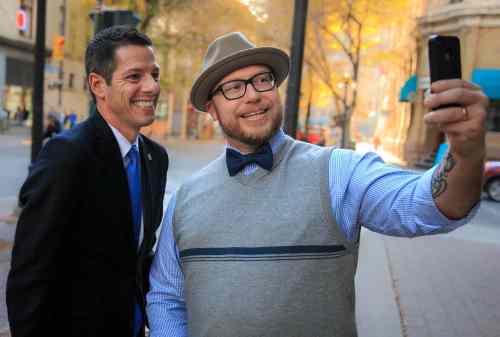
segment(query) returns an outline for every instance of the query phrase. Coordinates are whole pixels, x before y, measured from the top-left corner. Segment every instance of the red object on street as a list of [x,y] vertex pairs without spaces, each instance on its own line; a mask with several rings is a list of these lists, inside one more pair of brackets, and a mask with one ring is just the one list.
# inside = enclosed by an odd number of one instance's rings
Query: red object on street
[[307,142],[313,144],[325,146],[325,139],[321,128],[316,126],[311,126],[307,135],[307,138],[304,132],[300,130],[297,130],[296,137],[297,140],[299,140]]
[[500,161],[487,161],[485,164],[484,175],[483,173],[484,179],[484,189],[485,191],[491,199],[500,202]]

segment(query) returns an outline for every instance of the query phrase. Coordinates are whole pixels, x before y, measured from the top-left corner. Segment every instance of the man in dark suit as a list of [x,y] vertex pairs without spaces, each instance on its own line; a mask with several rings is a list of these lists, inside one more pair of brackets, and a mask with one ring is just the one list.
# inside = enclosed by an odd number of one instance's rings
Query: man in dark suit
[[120,336],[131,337],[144,336],[145,317],[144,296],[148,289],[148,275],[156,231],[161,221],[168,160],[166,151],[160,146],[139,133],[140,127],[152,124],[159,93],[159,70],[149,38],[132,28],[120,26],[100,31],[88,45],[85,58],[88,84],[98,112],[76,127],[53,138],[44,146],[20,192],[20,199],[23,209],[18,222],[12,256],[12,263],[7,285],[7,305],[12,337],[67,336]]

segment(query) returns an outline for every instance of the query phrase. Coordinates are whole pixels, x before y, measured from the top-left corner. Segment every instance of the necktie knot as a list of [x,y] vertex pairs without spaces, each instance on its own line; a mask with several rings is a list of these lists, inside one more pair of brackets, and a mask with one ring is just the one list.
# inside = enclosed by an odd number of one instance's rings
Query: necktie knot
[[249,154],[244,155],[230,148],[226,149],[226,162],[228,169],[229,175],[232,176],[236,175],[239,172],[246,166],[251,163],[255,163],[264,169],[271,171],[273,164],[273,156],[271,147],[267,142],[256,151],[256,152]]
[[127,154],[128,161],[128,165],[126,166],[133,166],[137,164],[139,155],[138,153],[137,146],[134,144],[133,144]]

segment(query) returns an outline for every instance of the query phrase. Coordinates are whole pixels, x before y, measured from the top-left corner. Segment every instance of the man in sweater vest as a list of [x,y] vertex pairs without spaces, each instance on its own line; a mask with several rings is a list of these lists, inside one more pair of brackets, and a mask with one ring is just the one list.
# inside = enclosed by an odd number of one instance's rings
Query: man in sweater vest
[[359,154],[349,150],[320,147],[297,141],[285,135],[281,128],[283,114],[278,88],[288,75],[289,58],[282,50],[268,47],[256,47],[240,33],[230,33],[215,40],[208,48],[203,67],[192,88],[191,101],[197,109],[208,112],[219,123],[227,142],[226,152],[187,181],[173,196],[164,217],[162,232],[150,276],[151,289],[147,297],[151,336],[232,337],[320,337],[325,336],[356,337],[354,284],[361,226],[383,234],[408,237],[448,232],[466,223],[476,212],[480,199],[485,142],[485,120],[487,100],[478,87],[466,81],[456,80],[436,82],[426,103],[430,110],[443,104],[458,103],[462,108],[446,108],[431,112],[425,116],[426,121],[446,133],[450,142],[450,149],[442,165],[420,174],[388,166],[374,153]]

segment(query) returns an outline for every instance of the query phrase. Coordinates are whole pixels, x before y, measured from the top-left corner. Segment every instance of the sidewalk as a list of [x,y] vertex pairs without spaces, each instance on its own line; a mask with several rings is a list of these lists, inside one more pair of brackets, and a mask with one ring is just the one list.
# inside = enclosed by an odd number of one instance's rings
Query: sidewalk
[[500,247],[499,240],[495,243],[458,239],[451,235],[438,235],[436,236],[414,239],[402,239],[385,237],[383,241],[386,246],[398,292],[403,321],[404,337],[500,337],[500,264],[497,259],[500,255]]

